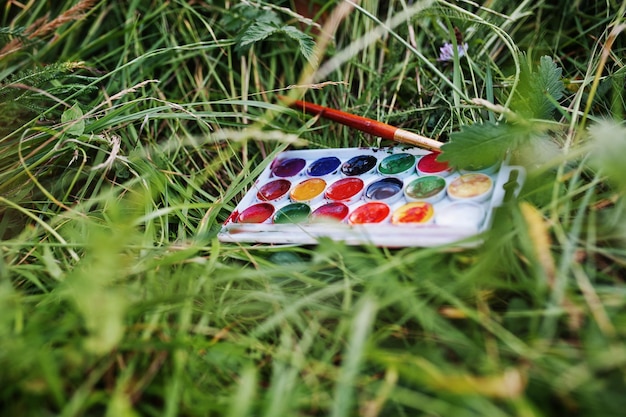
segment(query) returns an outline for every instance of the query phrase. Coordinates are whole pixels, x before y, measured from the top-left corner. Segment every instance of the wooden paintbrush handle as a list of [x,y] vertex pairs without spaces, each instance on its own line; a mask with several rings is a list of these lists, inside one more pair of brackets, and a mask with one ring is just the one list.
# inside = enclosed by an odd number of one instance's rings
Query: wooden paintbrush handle
[[385,139],[394,140],[394,134],[398,128],[379,122],[375,120],[334,109],[299,100],[295,100],[290,106],[301,110],[309,114],[318,115],[323,118],[334,121],[370,134],[381,137]]
[[431,149],[438,150],[444,143],[386,124],[375,120],[308,102],[299,100],[295,100],[289,104],[291,107],[299,109],[309,114],[318,115],[323,118],[337,122],[356,129],[385,139],[397,141]]
[[430,149],[439,151],[443,143],[433,139],[402,129],[398,128],[397,129],[394,135],[394,140],[401,142],[423,147]]

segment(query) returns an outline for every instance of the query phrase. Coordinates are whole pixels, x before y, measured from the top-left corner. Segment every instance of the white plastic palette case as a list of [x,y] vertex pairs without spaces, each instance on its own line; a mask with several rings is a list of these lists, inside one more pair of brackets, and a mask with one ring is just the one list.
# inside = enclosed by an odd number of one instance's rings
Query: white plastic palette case
[[266,167],[223,225],[217,237],[221,242],[252,242],[268,244],[315,244],[323,237],[356,245],[367,244],[388,247],[426,247],[454,244],[465,247],[481,244],[481,234],[491,226],[495,208],[501,205],[506,195],[505,185],[517,194],[526,176],[523,167],[504,164],[467,171],[451,171],[446,165],[436,160],[437,153],[419,148],[398,146],[377,148],[351,148],[285,151],[277,155],[270,165]]

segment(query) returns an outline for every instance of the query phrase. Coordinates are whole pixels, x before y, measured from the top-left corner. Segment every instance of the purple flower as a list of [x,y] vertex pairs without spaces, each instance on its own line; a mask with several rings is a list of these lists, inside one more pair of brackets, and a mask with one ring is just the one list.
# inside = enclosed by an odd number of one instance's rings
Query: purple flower
[[[438,61],[452,61],[454,57],[454,52],[453,45],[447,41],[440,49],[440,53]],[[468,49],[468,44],[464,43],[463,45],[457,45],[458,54],[459,58],[464,56]]]

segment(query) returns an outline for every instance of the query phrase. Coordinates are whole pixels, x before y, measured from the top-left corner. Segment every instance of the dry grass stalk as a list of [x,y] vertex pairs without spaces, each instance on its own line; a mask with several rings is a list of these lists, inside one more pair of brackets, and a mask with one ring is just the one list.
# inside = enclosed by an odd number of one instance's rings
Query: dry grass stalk
[[[86,12],[93,7],[95,0],[81,0],[75,5],[54,19],[47,22],[48,18],[42,18],[38,19],[27,28],[24,33],[29,40],[42,39],[53,33],[58,28],[66,23],[80,20],[85,16]],[[14,38],[3,47],[0,51],[0,59],[21,49],[24,44],[23,40],[18,38]]]

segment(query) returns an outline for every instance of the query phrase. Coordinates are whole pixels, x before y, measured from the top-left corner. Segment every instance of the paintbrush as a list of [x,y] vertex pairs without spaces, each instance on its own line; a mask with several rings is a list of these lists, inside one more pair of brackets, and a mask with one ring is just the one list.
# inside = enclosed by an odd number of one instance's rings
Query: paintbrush
[[406,130],[371,119],[342,111],[300,100],[292,100],[286,97],[280,97],[280,99],[288,103],[290,107],[299,109],[309,114],[318,115],[323,118],[334,121],[367,133],[386,139],[410,144],[434,150],[438,150],[444,144],[438,141]]

